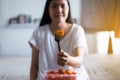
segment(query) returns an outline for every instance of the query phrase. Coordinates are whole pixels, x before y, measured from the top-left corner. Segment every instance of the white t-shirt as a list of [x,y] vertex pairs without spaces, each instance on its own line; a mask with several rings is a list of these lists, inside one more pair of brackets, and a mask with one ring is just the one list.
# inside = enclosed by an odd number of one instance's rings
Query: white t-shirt
[[[57,69],[61,68],[64,69],[68,69],[76,71],[81,75],[78,76],[82,79],[80,80],[88,80],[88,76],[84,67],[82,66],[79,68],[74,68],[70,66],[66,65],[65,66],[61,66],[57,64],[57,54],[59,50],[58,49],[58,45],[53,34],[50,29],[48,24],[41,27],[38,27],[33,33],[33,34],[30,39],[29,42],[35,46],[39,51],[39,67],[38,76],[37,80],[44,80],[44,73],[46,70]],[[81,47],[85,49],[85,54],[86,54],[88,49],[87,47],[85,35],[84,31],[82,27],[76,24],[73,24],[72,27],[65,37],[60,41],[60,46],[62,50],[68,53],[70,54],[68,55],[73,55],[72,53],[74,48],[79,47]]]

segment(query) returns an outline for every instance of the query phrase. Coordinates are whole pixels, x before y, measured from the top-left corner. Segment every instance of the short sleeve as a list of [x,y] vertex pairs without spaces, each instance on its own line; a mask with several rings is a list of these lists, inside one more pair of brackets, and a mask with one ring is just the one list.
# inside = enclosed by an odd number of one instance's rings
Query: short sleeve
[[38,30],[38,29],[39,28],[35,29],[33,33],[28,42],[28,43],[33,45],[34,46],[38,49],[39,49],[39,40],[38,35],[41,35],[39,34],[40,32]]
[[80,26],[79,25],[76,31],[75,37],[74,48],[79,47],[84,48],[86,54],[87,52],[88,54],[88,48],[85,35],[84,29]]

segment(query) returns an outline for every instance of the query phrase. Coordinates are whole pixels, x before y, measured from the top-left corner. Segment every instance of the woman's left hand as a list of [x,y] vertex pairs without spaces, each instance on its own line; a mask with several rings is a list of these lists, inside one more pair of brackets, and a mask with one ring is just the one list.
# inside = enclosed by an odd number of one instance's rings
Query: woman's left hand
[[58,64],[62,66],[66,65],[69,61],[69,56],[66,52],[62,51],[58,53],[57,62]]

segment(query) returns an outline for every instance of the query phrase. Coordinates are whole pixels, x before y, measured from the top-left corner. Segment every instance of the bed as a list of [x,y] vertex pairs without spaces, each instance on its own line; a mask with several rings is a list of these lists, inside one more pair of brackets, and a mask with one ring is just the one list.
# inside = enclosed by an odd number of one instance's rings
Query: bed
[[21,56],[5,56],[7,57],[4,56],[2,57],[0,57],[0,80],[29,80],[29,76],[30,62],[30,56],[23,57]]
[[93,55],[88,55],[85,60],[85,63],[84,64],[90,76],[91,80],[120,80],[120,55],[101,55],[93,54],[95,55],[91,54]]
[[[94,54],[90,54],[88,55],[87,55],[84,61],[84,64],[89,75],[91,79],[92,80],[120,80],[120,55],[102,55]],[[31,59],[30,56],[23,57],[19,56],[13,56],[9,57],[11,56],[2,57],[4,56],[0,57],[0,80],[29,80],[29,75],[30,63]]]

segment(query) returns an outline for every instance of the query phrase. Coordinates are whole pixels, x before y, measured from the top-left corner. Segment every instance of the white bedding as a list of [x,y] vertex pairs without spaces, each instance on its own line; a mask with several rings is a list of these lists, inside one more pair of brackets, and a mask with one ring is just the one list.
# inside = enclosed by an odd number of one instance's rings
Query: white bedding
[[85,67],[86,67],[89,74],[91,78],[91,80],[120,80],[120,55],[90,55],[86,57],[85,62]]
[[[95,55],[91,54],[93,55],[88,55],[85,59],[85,63],[84,63],[87,70],[91,78],[91,80],[120,80],[120,55],[97,55],[93,54]],[[0,57],[0,80],[29,80],[29,75],[30,63],[30,59],[31,61],[30,57]]]
[[0,80],[29,80],[29,76],[30,62],[30,57],[17,57],[13,56],[15,57],[0,57]]

